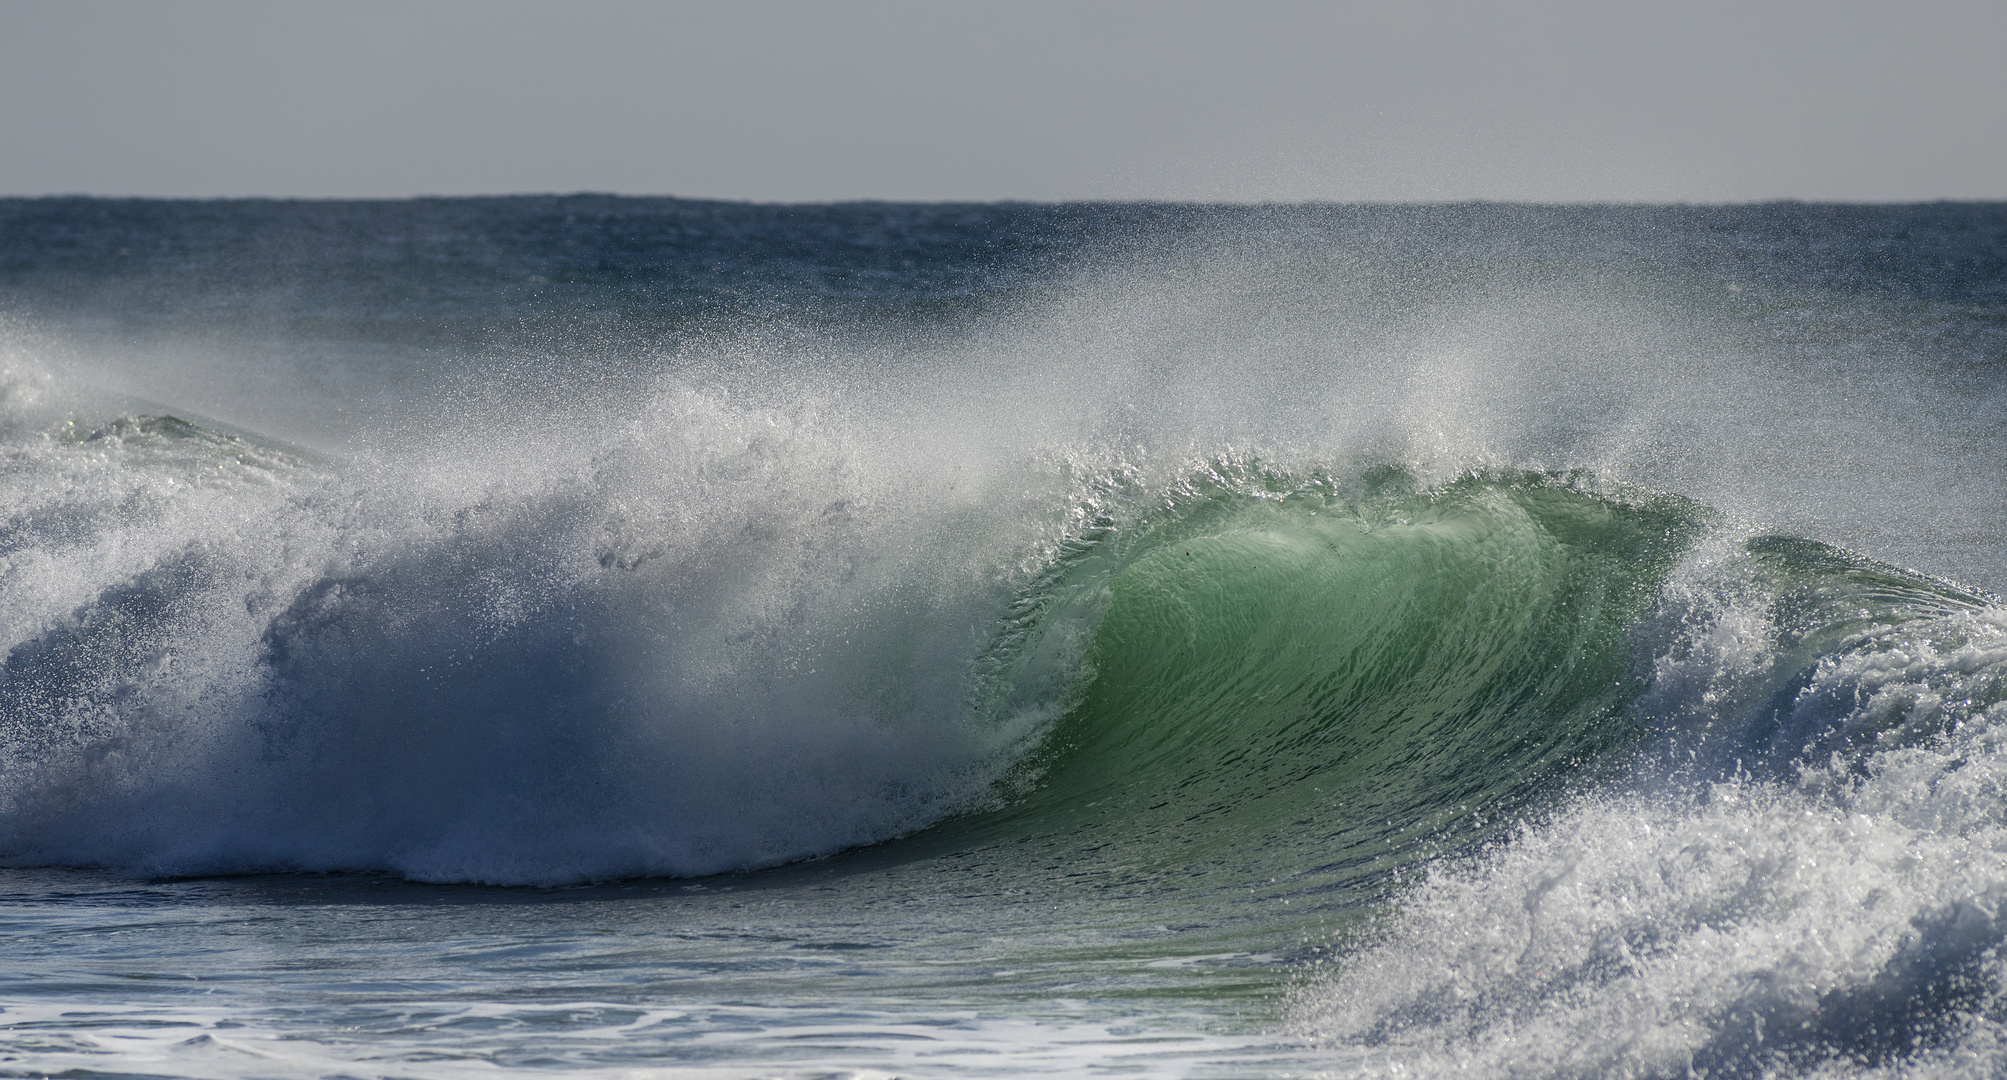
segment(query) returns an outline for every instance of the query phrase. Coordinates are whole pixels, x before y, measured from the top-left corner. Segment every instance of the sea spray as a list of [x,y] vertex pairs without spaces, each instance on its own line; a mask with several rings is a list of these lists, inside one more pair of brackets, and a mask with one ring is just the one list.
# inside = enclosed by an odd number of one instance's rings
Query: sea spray
[[[15,566],[44,559],[39,605],[22,596],[6,668],[8,857],[183,873],[257,869],[387,869],[442,880],[529,881],[715,872],[802,858],[903,833],[980,800],[1036,717],[969,715],[967,671],[1001,600],[998,581],[962,565],[972,511],[906,473],[889,489],[824,427],[672,392],[596,443],[522,461],[439,461],[413,478],[313,466],[277,452],[252,464],[249,446],[176,417],[113,417],[79,437],[50,433],[20,458]],[[40,498],[67,500],[60,515],[34,511]],[[79,475],[113,479],[104,491],[78,483]]]

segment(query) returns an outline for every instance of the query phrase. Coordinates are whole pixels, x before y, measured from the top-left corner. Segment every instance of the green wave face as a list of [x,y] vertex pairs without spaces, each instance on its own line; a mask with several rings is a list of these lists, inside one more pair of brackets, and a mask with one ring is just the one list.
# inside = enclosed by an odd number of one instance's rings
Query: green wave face
[[[1037,758],[1035,789],[980,828],[989,838],[1093,849],[1102,869],[1126,876],[1218,875],[1221,886],[1252,879],[1296,889],[1354,885],[1474,833],[1570,779],[1607,775],[1637,731],[1625,712],[1642,688],[1626,631],[1651,610],[1663,581],[1703,524],[1703,513],[1689,501],[1654,495],[1630,501],[1580,491],[1560,477],[1469,478],[1437,492],[1419,493],[1393,479],[1348,497],[1322,481],[1292,485],[1274,478],[1197,486],[1075,568],[1073,605],[1098,608],[1074,704]],[[1356,904],[1377,890],[1340,889]]]

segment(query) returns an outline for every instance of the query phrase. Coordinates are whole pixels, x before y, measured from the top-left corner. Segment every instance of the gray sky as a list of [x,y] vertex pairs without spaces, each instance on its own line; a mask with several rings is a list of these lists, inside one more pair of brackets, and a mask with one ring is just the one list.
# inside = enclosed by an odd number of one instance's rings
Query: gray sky
[[0,0],[0,193],[335,196],[600,191],[774,200],[1163,198],[1216,200],[1745,200],[1783,197],[1855,200],[2007,197],[2007,2],[1473,3],[671,3],[412,0],[343,3]]

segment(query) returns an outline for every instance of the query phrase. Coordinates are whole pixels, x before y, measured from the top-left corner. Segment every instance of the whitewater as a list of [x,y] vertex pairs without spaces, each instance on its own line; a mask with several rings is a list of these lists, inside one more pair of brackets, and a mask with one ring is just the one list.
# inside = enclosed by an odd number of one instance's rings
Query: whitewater
[[2007,1061],[2007,207],[1993,204],[1689,207],[748,204],[583,196],[362,202],[0,199],[0,1076],[461,1077],[509,1071],[662,1076],[1999,1076]]

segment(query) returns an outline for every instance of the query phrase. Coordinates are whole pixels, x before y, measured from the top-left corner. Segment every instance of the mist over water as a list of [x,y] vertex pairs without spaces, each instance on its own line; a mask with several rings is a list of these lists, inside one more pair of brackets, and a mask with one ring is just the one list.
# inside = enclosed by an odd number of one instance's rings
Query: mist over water
[[[2001,431],[2007,217],[1995,206],[1689,208],[988,206],[787,207],[583,198],[342,204],[23,201],[1,204],[0,836],[23,975],[0,986],[10,1059],[42,1069],[140,1061],[49,1010],[101,1008],[118,1031],[168,1018],[208,1033],[182,1070],[211,1075],[230,1038],[319,1076],[379,1050],[418,1075],[441,1050],[506,1065],[552,1031],[541,1009],[577,1012],[563,1067],[887,1068],[912,1072],[1083,1070],[1128,1055],[1150,1072],[1556,1075],[1991,1073],[1999,1029],[2002,862],[1996,732],[2007,715],[2007,465]],[[232,949],[204,964],[237,982],[212,1013],[87,979],[55,992],[35,981],[100,953],[51,936],[56,925],[110,926],[144,908],[159,932],[127,965],[181,967],[224,934],[291,951],[227,912],[265,911],[387,991],[278,975]],[[514,943],[542,941],[541,991],[514,998]],[[392,954],[341,912],[382,912],[410,947]],[[857,963],[799,964],[799,951],[855,948]],[[566,894],[482,889],[637,881]],[[369,1038],[331,1035],[364,1007]],[[932,1056],[891,1049],[924,1029]]]

